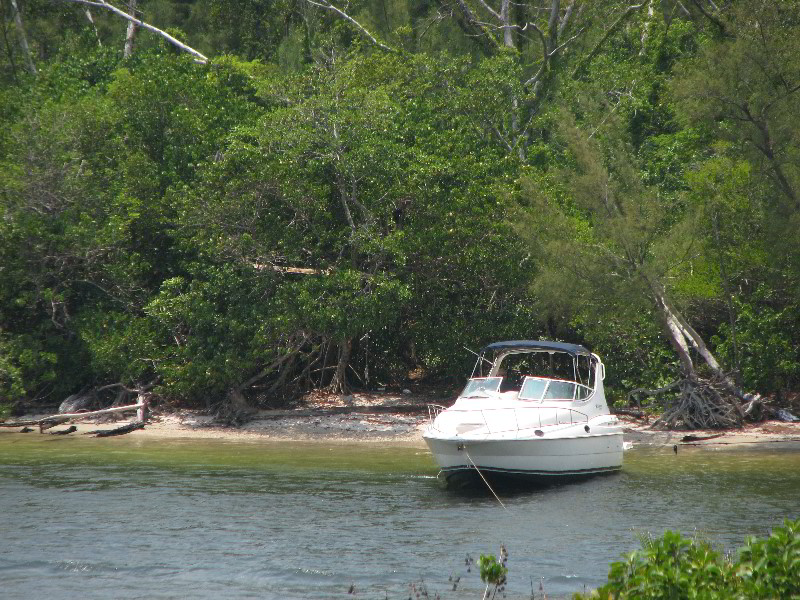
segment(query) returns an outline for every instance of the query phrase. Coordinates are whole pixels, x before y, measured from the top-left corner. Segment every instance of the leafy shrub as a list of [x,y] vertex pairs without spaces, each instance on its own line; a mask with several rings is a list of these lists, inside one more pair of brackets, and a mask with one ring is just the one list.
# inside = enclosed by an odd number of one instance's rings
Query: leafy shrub
[[587,596],[576,594],[575,599],[593,598],[654,600],[779,599],[800,597],[800,519],[793,521],[787,519],[782,527],[776,527],[767,539],[750,538],[740,551],[736,562],[722,555],[706,542],[686,539],[679,532],[667,531],[661,538],[644,540],[642,550],[631,553],[625,560],[611,563],[608,583]]
[[504,546],[501,549],[499,561],[494,555],[485,555],[481,554],[477,563],[480,571],[481,580],[487,585],[483,595],[483,600],[491,599],[495,598],[498,593],[503,593],[507,579],[508,568],[507,567],[508,554]]
[[737,575],[740,579],[744,598],[800,598],[800,519],[793,521],[786,519],[783,527],[776,527],[767,539],[750,538],[740,551],[738,564],[735,566]]

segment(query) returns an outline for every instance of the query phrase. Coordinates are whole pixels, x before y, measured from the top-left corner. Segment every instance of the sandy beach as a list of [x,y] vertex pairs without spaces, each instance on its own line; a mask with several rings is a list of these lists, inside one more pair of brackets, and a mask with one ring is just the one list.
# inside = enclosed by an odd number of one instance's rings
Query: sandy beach
[[[238,428],[217,424],[213,415],[191,410],[177,410],[155,406],[145,428],[126,434],[142,438],[195,438],[227,440],[280,440],[355,443],[389,442],[425,446],[420,434],[428,420],[427,404],[449,405],[453,399],[414,394],[392,393],[364,393],[344,396],[318,393],[307,396],[297,408],[282,410],[262,410],[254,412],[250,421]],[[749,444],[787,444],[800,446],[800,422],[767,421],[746,426],[742,429],[721,431],[653,431],[645,421],[622,416],[625,442],[637,446],[670,446],[677,445],[706,446],[719,448]],[[70,435],[84,435],[97,430],[108,430],[128,423],[132,415],[111,419],[107,416],[74,423],[78,430]],[[18,434],[18,428],[1,427],[0,434]],[[69,423],[46,431],[42,435],[66,429]],[[16,420],[34,420],[47,415],[30,415]],[[36,428],[28,435],[40,435]]]

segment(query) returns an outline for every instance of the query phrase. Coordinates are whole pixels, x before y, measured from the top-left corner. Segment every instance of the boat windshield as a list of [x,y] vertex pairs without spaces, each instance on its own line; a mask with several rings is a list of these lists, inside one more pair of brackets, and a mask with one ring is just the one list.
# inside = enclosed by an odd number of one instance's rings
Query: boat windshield
[[574,398],[575,388],[575,383],[564,381],[550,381],[544,396],[544,400],[571,400]]
[[503,377],[485,377],[483,378],[476,378],[470,379],[460,396],[465,397],[471,396],[484,395],[488,392],[498,392]]
[[526,377],[521,387],[518,397],[523,400],[541,400],[542,396],[549,380],[531,377]]
[[535,401],[548,400],[561,400],[572,401],[575,397],[577,387],[578,389],[578,399],[582,399],[588,396],[589,389],[574,382],[527,376],[524,380],[518,396],[522,400],[531,400]]

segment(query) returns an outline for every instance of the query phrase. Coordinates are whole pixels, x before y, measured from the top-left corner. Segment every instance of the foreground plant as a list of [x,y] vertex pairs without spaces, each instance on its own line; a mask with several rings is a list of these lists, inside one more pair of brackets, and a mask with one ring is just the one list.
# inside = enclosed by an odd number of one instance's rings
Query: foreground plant
[[500,557],[499,561],[494,555],[481,555],[477,563],[480,571],[481,580],[487,585],[483,595],[483,600],[496,597],[497,593],[504,591],[508,569],[506,566],[508,558],[508,553],[505,546],[501,546]]
[[689,540],[677,532],[668,531],[660,538],[643,540],[643,549],[630,554],[625,560],[611,563],[608,583],[589,595],[575,594],[574,599],[598,598],[619,600],[628,599],[646,600],[723,599],[771,599],[800,597],[800,519],[793,521],[786,519],[782,527],[776,527],[767,539],[750,538],[739,552],[736,562],[715,550],[705,541]]

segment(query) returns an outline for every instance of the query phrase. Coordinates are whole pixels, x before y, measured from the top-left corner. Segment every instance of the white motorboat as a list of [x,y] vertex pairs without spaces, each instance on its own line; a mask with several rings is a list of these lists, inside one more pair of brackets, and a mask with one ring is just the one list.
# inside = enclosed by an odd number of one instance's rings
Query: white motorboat
[[582,346],[556,341],[498,341],[481,350],[471,378],[453,405],[448,408],[431,405],[429,422],[422,434],[447,480],[457,475],[523,478],[552,480],[560,476],[581,476],[621,469],[623,450],[622,429],[616,417],[610,414],[604,392],[605,367],[599,357]]

